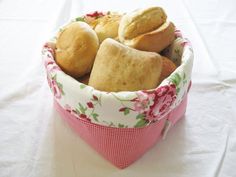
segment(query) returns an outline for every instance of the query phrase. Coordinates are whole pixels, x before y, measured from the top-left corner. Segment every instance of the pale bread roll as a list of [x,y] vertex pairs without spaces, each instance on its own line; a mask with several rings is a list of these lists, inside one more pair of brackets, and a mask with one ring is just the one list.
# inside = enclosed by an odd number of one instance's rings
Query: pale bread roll
[[156,53],[152,52],[148,52],[142,51],[137,50],[124,45],[112,39],[108,38],[101,44],[96,57],[90,77],[89,81],[89,85],[93,87],[98,90],[110,92],[127,91],[146,90],[156,88],[160,80],[160,76],[162,68],[162,60],[160,55]]
[[97,36],[95,32],[89,25],[84,22],[73,22],[66,26],[59,34],[56,44],[56,61],[57,63],[61,68],[64,72],[75,78],[78,78],[82,76],[91,71],[92,66],[99,46],[99,41]]
[[95,27],[95,32],[97,33],[99,40],[100,44],[104,39],[108,38],[112,38],[117,40],[118,38],[118,30],[121,17],[121,15],[116,13],[112,13],[107,15],[106,15],[100,18],[99,18],[98,22]]
[[151,7],[149,8],[143,9],[139,9],[129,13],[123,16],[119,27],[119,38],[121,42],[122,42],[127,39],[131,39],[138,36],[138,35],[149,32],[156,29],[160,26],[165,22],[167,17],[165,12],[164,11],[161,7]]
[[175,37],[174,31],[176,26],[171,22],[167,21],[167,17],[163,9],[159,7],[150,7],[152,8],[143,9],[128,13],[122,17],[118,31],[119,40],[126,45],[140,50],[156,52],[160,52],[174,41]]

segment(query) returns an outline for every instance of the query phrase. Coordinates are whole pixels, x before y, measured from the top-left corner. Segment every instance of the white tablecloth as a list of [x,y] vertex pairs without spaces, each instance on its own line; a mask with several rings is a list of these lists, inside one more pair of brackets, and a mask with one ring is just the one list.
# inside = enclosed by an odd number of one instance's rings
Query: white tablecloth
[[[28,0],[0,0],[0,7],[0,177],[123,177],[190,177],[236,177],[236,44],[236,0],[171,0],[167,1],[161,0],[137,1],[133,0],[117,1],[104,0],[96,1],[59,0],[55,1],[39,0],[32,1]],[[95,10],[108,10],[129,11],[141,7],[151,6],[152,5],[164,6],[170,18],[176,25],[191,40],[195,54],[193,74],[193,84],[189,96],[188,108],[184,119],[177,124],[168,134],[166,139],[160,142],[139,160],[129,167],[123,170],[118,169],[105,160],[74,133],[53,108],[53,99],[46,81],[40,53],[44,41],[49,38],[52,32],[71,18]]]

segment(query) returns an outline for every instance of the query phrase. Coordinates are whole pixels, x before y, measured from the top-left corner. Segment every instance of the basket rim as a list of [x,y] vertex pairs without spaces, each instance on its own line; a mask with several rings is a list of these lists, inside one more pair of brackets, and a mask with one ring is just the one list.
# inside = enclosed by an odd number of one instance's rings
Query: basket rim
[[[183,47],[183,53],[181,59],[181,64],[178,66],[177,67],[175,71],[173,72],[166,78],[156,87],[152,89],[145,90],[129,91],[122,91],[114,92],[112,91],[110,92],[98,90],[93,87],[80,82],[80,81],[67,74],[62,70],[54,71],[56,72],[60,72],[63,76],[68,78],[69,79],[73,82],[77,82],[76,83],[80,88],[81,84],[82,86],[86,85],[86,88],[83,89],[87,89],[91,92],[95,92],[102,95],[107,95],[111,94],[112,95],[116,95],[122,98],[124,94],[124,98],[125,98],[129,95],[132,95],[137,93],[141,91],[154,91],[160,87],[166,85],[175,84],[169,80],[170,77],[175,74],[179,72],[177,71],[184,67],[184,65],[187,65],[189,60],[193,58],[193,49],[189,39],[182,36],[182,32],[178,29],[175,29],[175,40],[185,40],[182,42],[186,41],[188,44]],[[44,44],[44,48],[48,46],[46,45],[49,43],[55,43],[57,39],[57,37],[55,34],[54,37],[49,40]],[[73,19],[63,25],[58,29],[60,30],[54,33],[58,34],[58,32],[71,22],[75,22],[77,18],[73,18]],[[53,55],[51,56],[57,67],[61,69],[58,65],[55,60],[55,58]],[[183,57],[184,52],[185,53],[188,53],[185,55],[189,55],[189,57]]]

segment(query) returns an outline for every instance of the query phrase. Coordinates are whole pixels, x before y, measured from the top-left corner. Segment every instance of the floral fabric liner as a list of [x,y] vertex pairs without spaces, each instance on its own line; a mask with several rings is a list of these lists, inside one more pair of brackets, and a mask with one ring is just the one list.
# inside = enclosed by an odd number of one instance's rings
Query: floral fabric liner
[[[155,89],[131,92],[127,91],[119,92],[107,92],[99,91],[91,87],[80,82],[64,73],[56,63],[54,59],[54,49],[47,43],[43,46],[42,55],[47,74],[48,83],[56,101],[67,111],[79,119],[83,119],[92,123],[107,126],[121,128],[134,128],[143,127],[161,120],[163,118],[182,101],[184,97],[187,93],[191,78],[191,74],[193,62],[193,52],[190,44],[187,39],[183,38],[180,31],[176,29],[176,39],[168,48],[163,51],[163,55],[167,56],[175,62],[181,65]],[[54,43],[56,39],[54,36]]]

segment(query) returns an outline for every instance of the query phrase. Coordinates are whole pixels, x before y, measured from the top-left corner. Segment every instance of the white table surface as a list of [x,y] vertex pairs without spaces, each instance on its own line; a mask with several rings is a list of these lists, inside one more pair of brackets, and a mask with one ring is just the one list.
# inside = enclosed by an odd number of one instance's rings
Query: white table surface
[[[54,0],[56,1],[38,0],[31,1],[27,0],[0,0],[0,177],[144,177],[236,177],[236,171],[236,33],[236,0],[187,0],[161,0],[137,1],[133,0],[117,1],[102,0],[98,1]],[[177,124],[168,134],[166,139],[160,142],[140,159],[128,168],[122,170],[118,169],[105,160],[76,135],[60,117],[53,107],[52,96],[46,81],[40,53],[43,42],[49,38],[52,32],[71,18],[95,10],[108,10],[129,11],[141,7],[151,6],[158,5],[165,8],[169,17],[183,32],[192,42],[195,54],[193,73],[193,84],[189,96],[188,108],[184,119]]]

